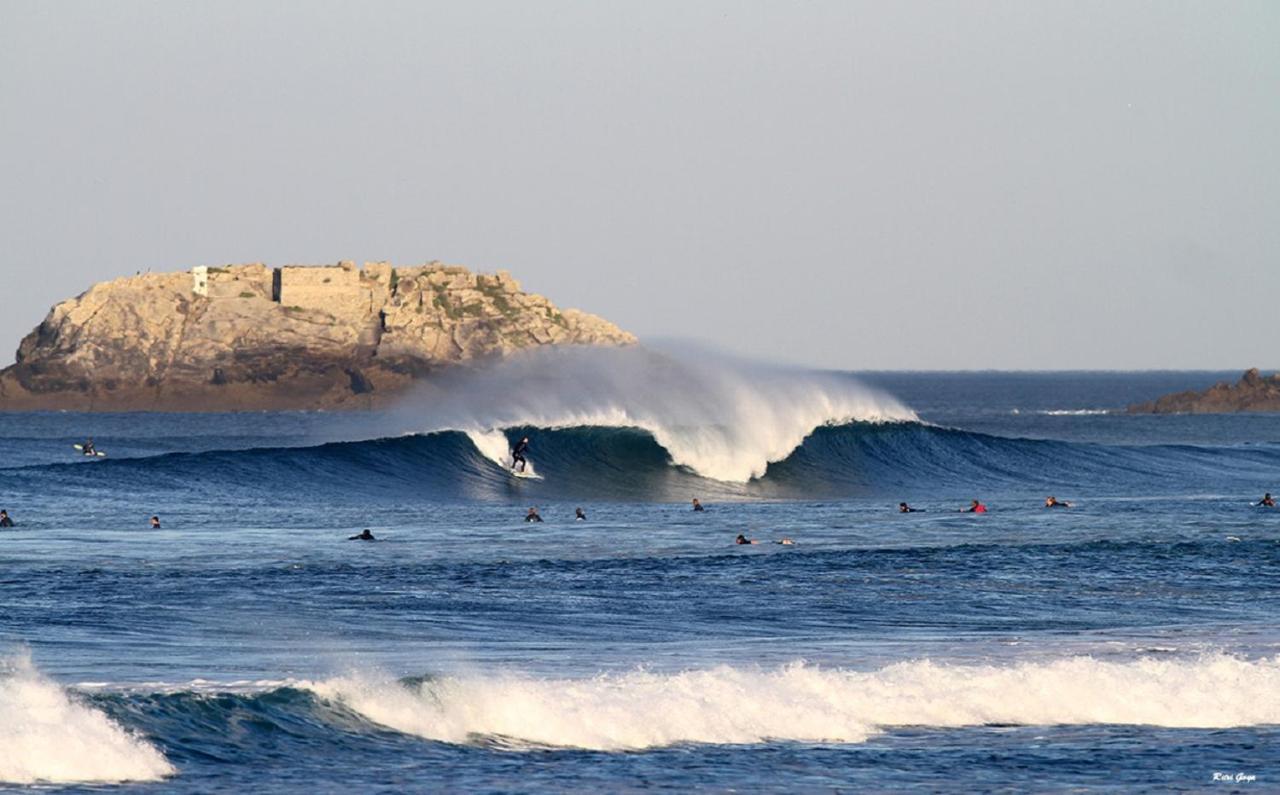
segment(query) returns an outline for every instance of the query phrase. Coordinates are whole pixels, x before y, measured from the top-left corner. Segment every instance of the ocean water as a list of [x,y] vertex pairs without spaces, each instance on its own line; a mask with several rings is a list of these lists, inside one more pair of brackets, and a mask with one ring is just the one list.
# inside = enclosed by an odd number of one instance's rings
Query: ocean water
[[[471,791],[503,792],[764,791],[1276,791],[1280,778],[1280,512],[1252,506],[1265,491],[1280,492],[1280,416],[1125,416],[1124,404],[1236,377],[1236,373],[813,374],[704,359],[695,366],[637,352],[540,355],[415,396],[392,414],[0,414],[0,501],[19,525],[0,533],[0,790],[209,793]],[[529,436],[535,478],[513,479],[496,461],[515,438]],[[108,456],[86,461],[70,447],[89,435]],[[975,497],[991,508],[985,516],[958,512]],[[1048,494],[1074,503],[1068,510],[1042,508]],[[379,542],[346,540],[368,526]],[[546,521],[521,521],[531,505]],[[924,512],[897,514],[902,499]],[[738,532],[762,543],[734,545]]]

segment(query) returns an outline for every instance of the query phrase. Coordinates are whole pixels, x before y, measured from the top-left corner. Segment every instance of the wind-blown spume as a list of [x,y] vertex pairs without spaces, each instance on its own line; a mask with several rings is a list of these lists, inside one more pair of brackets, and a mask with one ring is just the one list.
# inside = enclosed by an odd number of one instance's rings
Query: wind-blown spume
[[769,463],[785,459],[817,427],[854,422],[913,421],[916,414],[891,397],[870,389],[848,376],[783,369],[745,363],[714,354],[697,353],[697,361],[643,348],[573,348],[539,349],[509,358],[486,369],[444,377],[407,401],[400,416],[420,431],[458,430],[468,432],[483,454],[505,465],[501,428],[634,427],[648,431],[670,455],[672,462],[711,479],[741,483],[763,475]]

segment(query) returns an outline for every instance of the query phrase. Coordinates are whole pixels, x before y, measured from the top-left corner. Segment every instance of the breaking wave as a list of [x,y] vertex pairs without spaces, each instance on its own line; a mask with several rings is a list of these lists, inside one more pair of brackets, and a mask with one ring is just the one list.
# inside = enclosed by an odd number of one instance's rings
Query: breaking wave
[[[311,501],[383,494],[430,500],[589,499],[594,500],[687,501],[689,497],[795,499],[914,495],[972,496],[972,491],[997,488],[1049,493],[1166,493],[1186,488],[1238,491],[1242,483],[1268,487],[1280,462],[1280,446],[1206,447],[1187,445],[1131,446],[1007,438],[919,423],[856,423],[815,428],[785,459],[769,463],[761,476],[742,482],[714,481],[683,465],[650,432],[637,428],[597,427],[543,428],[527,426],[482,433],[450,431],[303,447],[179,453],[132,459],[106,459],[92,466],[57,464],[0,470],[0,482],[13,490],[116,494],[142,489],[188,494],[192,483],[211,493],[261,494],[265,500],[283,491]],[[540,479],[517,479],[510,476],[498,453],[524,434],[532,438],[530,459]]]
[[503,429],[623,428],[644,430],[668,453],[672,463],[712,480],[742,483],[763,476],[769,464],[786,458],[818,427],[856,422],[914,421],[916,414],[891,397],[867,387],[849,376],[750,364],[705,352],[692,360],[640,347],[624,348],[567,347],[539,349],[514,356],[485,369],[453,375],[425,386],[398,411],[403,423],[423,432],[455,430],[469,433],[480,451],[496,463],[507,463]]
[[175,770],[160,751],[144,739],[126,730],[101,711],[84,703],[39,673],[26,658],[11,658],[0,662],[0,783],[17,784],[57,783],[115,783],[127,781],[155,781],[174,774]]
[[584,679],[541,679],[519,676],[449,677],[398,682],[343,678],[307,686],[319,696],[339,702],[373,722],[402,732],[453,744],[495,739],[527,745],[625,751],[684,743],[743,744],[777,741],[859,743],[893,726],[959,727],[989,725],[1143,724],[1152,726],[1213,728],[1280,723],[1280,658],[1251,661],[1220,654],[1182,660],[1144,658],[1127,662],[1110,662],[1084,657],[1001,666],[938,664],[927,660],[903,662],[870,672],[822,668],[799,663],[772,670],[724,666],[671,674],[635,672]]

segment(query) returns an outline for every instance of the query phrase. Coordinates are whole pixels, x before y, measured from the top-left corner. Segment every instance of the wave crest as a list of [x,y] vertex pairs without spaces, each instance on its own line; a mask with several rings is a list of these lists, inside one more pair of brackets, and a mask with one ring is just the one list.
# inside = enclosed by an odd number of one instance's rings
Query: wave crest
[[498,451],[493,432],[501,429],[531,427],[557,429],[576,427],[638,428],[648,432],[670,455],[672,462],[711,479],[742,483],[762,476],[770,463],[785,459],[818,427],[856,422],[916,421],[916,414],[891,397],[875,391],[846,375],[801,371],[751,364],[708,353],[678,357],[641,347],[619,348],[568,347],[538,349],[511,357],[482,370],[450,375],[426,386],[400,409],[417,430],[428,432],[454,430],[470,433],[484,455],[502,464],[506,451]]
[[859,743],[893,725],[952,727],[984,725],[1142,724],[1172,727],[1226,727],[1280,723],[1280,658],[1251,661],[1214,653],[1195,659],[1110,662],[1084,657],[1004,666],[938,664],[928,661],[904,662],[871,672],[819,668],[800,663],[769,671],[725,666],[673,674],[637,672],[584,679],[538,679],[520,676],[439,678],[405,684],[346,677],[308,686],[316,695],[338,701],[377,724],[433,740],[459,744],[491,737],[533,746],[571,747],[611,751],[641,749],[683,743],[740,744],[776,741]]
[[0,662],[0,782],[16,784],[56,783],[115,783],[127,781],[157,781],[177,772],[159,750],[146,741],[128,732],[102,712],[78,702],[58,685],[39,674],[26,657],[18,657]]

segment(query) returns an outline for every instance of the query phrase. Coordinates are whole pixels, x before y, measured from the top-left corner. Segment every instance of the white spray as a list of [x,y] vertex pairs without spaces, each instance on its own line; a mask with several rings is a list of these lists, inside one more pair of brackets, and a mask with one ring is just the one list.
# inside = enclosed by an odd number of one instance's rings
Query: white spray
[[26,657],[0,660],[0,783],[18,784],[153,781],[174,774],[175,770],[155,747],[125,730],[100,711],[76,701],[60,687],[38,673]]
[[687,466],[705,477],[739,483],[763,475],[768,464],[788,457],[814,429],[826,424],[916,420],[915,414],[889,396],[871,390],[847,376],[752,365],[710,353],[674,355],[638,347],[622,348],[569,347],[536,349],[506,359],[487,368],[450,375],[427,386],[405,403],[403,419],[420,431],[457,430],[468,432],[481,453],[504,465],[509,461],[500,429],[521,426],[560,428],[585,426],[634,427],[649,431],[677,465]]

